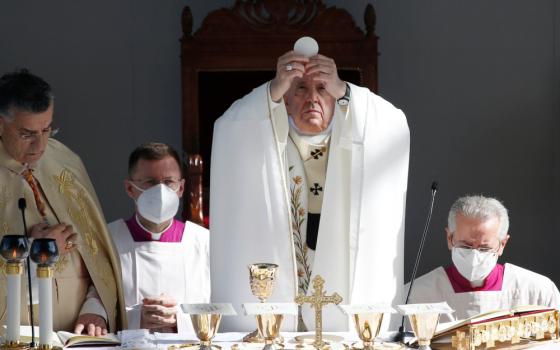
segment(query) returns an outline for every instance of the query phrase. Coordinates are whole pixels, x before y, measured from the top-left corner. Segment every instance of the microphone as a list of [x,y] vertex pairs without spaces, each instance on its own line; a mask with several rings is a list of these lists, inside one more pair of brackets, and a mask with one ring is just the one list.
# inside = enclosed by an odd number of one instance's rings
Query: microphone
[[[413,286],[416,276],[423,249],[425,244],[426,238],[432,215],[435,201],[435,197],[438,190],[438,182],[433,180],[431,187],[431,195],[429,209],[421,239],[413,269],[410,281],[410,285],[408,291],[405,301],[405,304],[409,304],[408,303]],[[396,342],[404,342],[405,338],[411,338],[415,335],[409,331],[405,331],[404,323],[405,321],[405,316],[403,315],[401,323],[398,332],[388,339],[389,341]]]
[[[26,259],[27,272],[28,286],[28,292],[30,303],[29,312],[30,316],[31,332],[31,339],[30,348],[36,348],[35,341],[34,323],[33,302],[33,298],[31,280],[31,271],[30,258],[29,253]],[[29,235],[27,229],[25,214],[26,205],[26,201],[24,197],[18,199],[18,208],[20,209],[21,213],[25,237],[29,240]]]

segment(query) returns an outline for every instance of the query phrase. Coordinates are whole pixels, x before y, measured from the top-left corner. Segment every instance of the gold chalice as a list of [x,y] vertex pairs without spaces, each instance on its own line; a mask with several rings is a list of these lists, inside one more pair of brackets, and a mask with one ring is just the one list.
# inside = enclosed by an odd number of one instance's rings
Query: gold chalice
[[[373,344],[375,339],[379,333],[383,318],[384,313],[380,312],[373,312],[369,313],[364,313],[354,314],[353,317],[357,333],[359,337],[363,343],[363,350],[373,350],[374,348]],[[360,349],[355,347],[352,349]]]
[[263,314],[259,315],[256,315],[258,331],[259,336],[264,339],[265,345],[262,350],[276,350],[283,349],[282,340],[277,341],[280,333],[280,329],[283,318],[283,314]]
[[260,301],[264,303],[272,295],[276,282],[276,276],[278,268],[278,265],[269,263],[256,263],[248,266],[250,274],[250,283],[252,294],[256,296]]
[[191,320],[197,337],[200,341],[199,349],[204,350],[221,349],[221,347],[211,344],[212,337],[214,337],[218,330],[222,315],[220,314],[190,314]]
[[419,350],[431,350],[430,344],[436,330],[439,321],[440,313],[419,313],[417,314],[411,314],[408,316],[414,332],[418,340]]
[[[272,295],[276,282],[276,276],[278,268],[278,264],[266,263],[256,263],[248,266],[249,271],[250,285],[253,296],[254,294],[263,304]],[[242,341],[246,342],[257,343],[264,342],[264,340],[259,334],[257,329],[244,337]]]

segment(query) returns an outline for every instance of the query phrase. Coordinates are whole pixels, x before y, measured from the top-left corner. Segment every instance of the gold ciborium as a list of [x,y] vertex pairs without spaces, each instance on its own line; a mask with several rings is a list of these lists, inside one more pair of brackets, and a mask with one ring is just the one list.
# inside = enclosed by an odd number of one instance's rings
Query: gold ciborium
[[264,339],[265,345],[262,350],[275,350],[284,348],[281,341],[277,341],[280,333],[280,329],[283,318],[283,314],[263,314],[259,315],[256,315],[258,333],[261,338]]
[[410,322],[416,337],[418,340],[419,350],[429,350],[432,348],[430,346],[431,340],[436,330],[439,321],[440,313],[419,313],[417,314],[412,314],[408,315]]
[[[353,317],[357,333],[359,337],[363,343],[363,350],[373,350],[374,348],[373,344],[375,339],[379,333],[383,318],[384,313],[380,312],[374,312],[370,313],[364,313],[354,314]],[[355,347],[352,349],[360,349]]]
[[[248,266],[249,271],[250,285],[252,294],[258,298],[263,304],[272,295],[276,282],[276,276],[278,268],[278,264],[266,263],[256,263]],[[243,339],[244,342],[259,343],[265,340],[259,335],[258,330],[256,330],[246,335]]]
[[204,350],[221,349],[221,347],[211,344],[212,337],[214,337],[218,330],[222,315],[220,314],[190,314],[191,320],[197,337],[200,341],[199,349]]

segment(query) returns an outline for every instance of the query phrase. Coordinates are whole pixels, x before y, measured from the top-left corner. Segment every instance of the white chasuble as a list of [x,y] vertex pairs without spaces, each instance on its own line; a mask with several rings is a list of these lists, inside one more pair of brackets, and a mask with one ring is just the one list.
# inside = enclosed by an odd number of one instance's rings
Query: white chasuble
[[[328,294],[339,293],[347,304],[383,302],[392,304],[400,302],[403,277],[404,214],[408,171],[409,133],[404,113],[367,89],[351,85],[351,100],[346,114],[336,106],[333,118],[317,243],[310,279],[319,274],[325,279],[325,290]],[[287,155],[289,124],[284,103],[275,104],[269,99],[268,84],[264,84],[233,104],[215,123],[211,164],[211,191],[210,208],[213,302],[231,302],[242,315],[241,304],[258,300],[251,294],[247,265],[260,262],[275,263],[279,265],[276,287],[269,301],[293,302],[299,290],[298,266],[294,228],[307,223],[295,220],[291,195],[292,182]],[[329,306],[323,310],[323,329],[329,331],[347,331],[351,321],[335,307]],[[253,316],[222,319],[221,331],[252,331],[256,325]],[[314,328],[314,311],[306,304],[303,308],[303,317],[308,328]],[[285,317],[282,330],[296,331],[297,317]],[[314,292],[308,287],[307,294]]]
[[109,224],[109,229],[111,233],[120,257],[122,272],[124,293],[129,329],[140,329],[140,310],[143,298],[158,296],[163,293],[174,298],[177,302],[177,327],[179,333],[193,332],[192,326],[189,316],[182,312],[179,305],[183,303],[207,303],[210,299],[210,288],[208,238],[208,230],[190,222],[186,222],[181,242],[161,242],[157,241],[135,242],[125,222],[121,219]]
[[455,293],[444,268],[439,267],[420,277],[414,283],[409,303],[418,303],[447,302],[456,313],[449,315],[442,315],[442,322],[461,320],[484,313],[502,309],[511,309],[517,306],[537,305],[559,309],[560,303],[560,294],[554,283],[547,277],[506,262],[504,271],[502,287],[501,291],[484,291]]

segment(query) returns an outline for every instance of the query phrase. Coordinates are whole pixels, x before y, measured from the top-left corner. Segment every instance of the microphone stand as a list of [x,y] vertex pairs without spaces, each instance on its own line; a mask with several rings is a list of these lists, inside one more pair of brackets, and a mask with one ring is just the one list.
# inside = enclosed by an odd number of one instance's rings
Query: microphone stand
[[[410,284],[404,304],[408,304],[408,303],[413,286],[416,276],[418,268],[422,253],[425,243],[433,211],[435,201],[435,197],[438,189],[438,185],[437,181],[433,181],[431,187],[431,196],[429,209],[428,213],[416,258],[411,277]],[[391,342],[397,342],[404,343],[405,340],[414,337],[414,333],[409,331],[405,331],[404,322],[405,324],[405,316],[402,316],[401,325],[397,333],[384,340]]]
[[[31,279],[31,271],[30,258],[29,253],[26,259],[27,274],[28,284],[28,291],[30,303],[29,309],[31,330],[31,337],[30,348],[36,348],[35,339],[34,323],[33,302]],[[28,234],[25,216],[26,203],[25,198],[20,198],[18,201],[18,206],[21,212],[24,230],[25,237],[29,240],[29,236]]]

